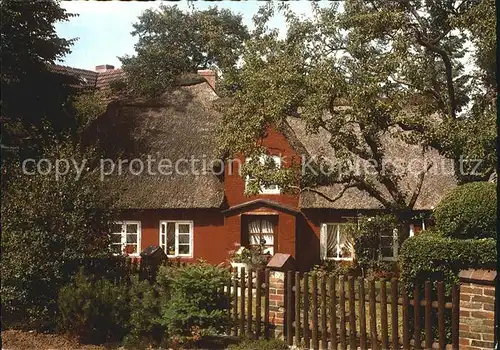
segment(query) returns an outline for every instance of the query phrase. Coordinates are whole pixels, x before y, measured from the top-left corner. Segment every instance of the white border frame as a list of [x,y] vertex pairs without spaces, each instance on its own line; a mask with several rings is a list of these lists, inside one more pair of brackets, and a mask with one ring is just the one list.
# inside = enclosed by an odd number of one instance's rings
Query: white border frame
[[[184,258],[192,258],[194,255],[194,221],[184,220],[159,220],[159,245],[161,248],[161,240],[162,234],[161,227],[163,223],[168,224],[166,223],[171,222],[175,224],[175,255],[168,255],[166,251],[166,246],[164,249],[165,254],[170,258],[175,258],[179,257]],[[178,224],[190,224],[190,254],[178,254]],[[167,242],[167,239],[164,240]],[[166,236],[166,231],[165,234]]]

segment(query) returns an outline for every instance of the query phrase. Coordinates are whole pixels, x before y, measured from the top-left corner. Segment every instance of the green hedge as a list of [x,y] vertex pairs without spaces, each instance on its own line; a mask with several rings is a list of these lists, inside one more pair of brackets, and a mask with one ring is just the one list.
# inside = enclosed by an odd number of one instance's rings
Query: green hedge
[[399,258],[402,280],[408,291],[412,291],[415,283],[422,285],[425,280],[445,280],[447,293],[449,296],[451,285],[458,281],[458,274],[460,270],[472,268],[495,268],[497,259],[496,245],[496,241],[490,238],[482,239],[473,239],[459,240],[441,236],[438,232],[433,232],[427,231],[426,233],[407,239],[403,244],[400,251]]
[[459,186],[454,189],[443,198],[434,211],[434,216],[436,223],[436,229],[445,235],[450,237],[462,239],[483,238],[496,238],[497,201],[496,190],[496,184],[487,182],[473,182]]

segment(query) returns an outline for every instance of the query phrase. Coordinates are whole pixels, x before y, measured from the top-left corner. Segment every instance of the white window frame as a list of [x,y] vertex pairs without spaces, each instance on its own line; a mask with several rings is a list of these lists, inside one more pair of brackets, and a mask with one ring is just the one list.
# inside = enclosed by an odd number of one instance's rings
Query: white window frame
[[[159,224],[159,245],[164,251],[167,257],[193,257],[194,245],[194,221],[178,220],[161,220]],[[190,231],[189,233],[190,237],[189,241],[190,253],[188,254],[179,254],[179,225],[190,225]],[[167,244],[166,246],[167,240],[167,223],[175,223],[175,254],[173,255],[167,253]],[[165,245],[162,245],[162,225],[165,225]],[[180,234],[186,234],[185,232]]]
[[[262,155],[259,157],[259,161],[261,164],[265,164],[266,157],[271,157],[279,170],[281,167],[281,156],[277,155]],[[281,194],[281,190],[280,190],[279,186],[275,185],[275,188],[268,188],[262,184],[259,194]],[[247,175],[245,181],[245,190],[247,189],[248,183],[250,180],[250,176]],[[250,162],[251,158],[246,158],[246,162]]]
[[338,243],[337,245],[337,257],[327,257],[327,225],[335,225],[338,227],[337,232],[337,243],[339,239],[340,230],[342,226],[352,225],[352,223],[340,223],[331,222],[327,223],[322,223],[320,227],[320,256],[323,261],[327,260],[342,261],[353,261],[355,255],[354,246],[350,257],[338,257],[340,250]]
[[[120,254],[116,253],[113,255],[119,255],[124,254],[124,251],[127,245],[126,238],[127,238],[127,234],[124,228],[128,224],[136,224],[138,225],[137,236],[137,253],[127,254],[130,256],[139,256],[141,251],[141,241],[142,231],[141,222],[139,221],[127,220],[123,220],[121,221],[117,221],[113,223],[116,225],[121,225],[122,227],[121,238],[121,252]],[[118,235],[119,233],[112,232],[111,234],[114,235]],[[111,245],[117,245],[116,243],[112,243]]]
[[[398,230],[395,228],[393,231],[392,240],[393,244],[392,245],[393,251],[393,255],[391,256],[383,256],[381,252],[381,255],[380,253],[379,260],[384,261],[396,261],[398,260],[399,248],[399,239]],[[411,230],[410,233],[411,235]]]
[[414,224],[410,224],[409,227],[409,237],[414,237],[415,233],[415,231]]

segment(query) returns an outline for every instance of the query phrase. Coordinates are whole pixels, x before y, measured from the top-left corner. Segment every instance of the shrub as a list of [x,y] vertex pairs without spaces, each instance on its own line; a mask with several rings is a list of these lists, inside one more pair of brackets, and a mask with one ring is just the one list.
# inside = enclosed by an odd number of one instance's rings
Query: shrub
[[227,284],[230,277],[228,270],[202,262],[174,269],[162,267],[157,278],[161,281],[166,281],[170,284],[171,296],[168,302],[162,306],[162,322],[174,343],[184,343],[195,342],[204,336],[217,334],[227,330],[228,323],[227,310],[229,303],[227,298],[222,289]]
[[402,281],[409,292],[413,290],[415,283],[422,285],[424,281],[429,280],[433,281],[440,280],[444,280],[447,287],[446,289],[449,296],[451,285],[458,282],[458,274],[460,270],[472,268],[495,268],[497,259],[496,248],[496,243],[494,239],[477,239],[459,240],[441,236],[435,232],[427,231],[424,233],[408,239],[404,242],[400,251],[399,260],[400,264]]
[[[7,191],[3,192],[1,212],[2,222],[2,233],[1,237],[2,259],[1,269],[2,327],[17,327],[42,330],[55,327],[54,323],[57,310],[57,296],[60,288],[70,282],[71,278],[78,270],[79,264],[87,259],[106,257],[110,255],[108,225],[113,219],[112,213],[104,208],[110,208],[112,203],[104,190],[97,174],[88,169],[84,169],[78,178],[75,168],[71,165],[67,174],[56,179],[53,173],[49,175],[26,175],[21,173],[19,164],[11,164],[9,169],[3,169],[9,173],[9,181]],[[58,144],[47,150],[45,157],[52,160],[59,159],[73,159],[77,162],[92,158],[92,154],[85,154],[70,144]]]
[[96,279],[84,274],[81,269],[76,275],[73,282],[63,287],[60,291],[58,299],[59,313],[59,324],[60,330],[78,338],[81,342],[98,344],[103,342],[121,340],[126,331],[124,327],[129,316],[129,300],[126,285],[117,285],[105,279]]
[[454,189],[444,197],[434,211],[434,215],[437,229],[447,236],[461,239],[484,238],[496,238],[496,211],[497,207],[496,186],[494,183],[486,182],[473,182],[459,186]]
[[168,302],[168,298],[164,300],[165,294],[159,284],[152,285],[146,280],[141,281],[138,276],[132,276],[129,291],[129,300],[130,316],[128,320],[128,333],[124,339],[124,346],[131,348],[140,348],[138,347],[148,348],[151,346],[159,346],[166,337],[165,330],[161,323],[160,317],[161,299],[164,303]]

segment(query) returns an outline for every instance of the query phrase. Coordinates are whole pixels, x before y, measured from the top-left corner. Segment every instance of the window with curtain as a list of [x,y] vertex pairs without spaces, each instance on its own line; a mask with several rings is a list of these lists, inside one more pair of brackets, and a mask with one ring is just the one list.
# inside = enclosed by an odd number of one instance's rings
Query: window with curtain
[[336,223],[334,224],[326,223],[321,225],[320,240],[320,251],[322,260],[352,260],[354,256],[354,242],[352,234],[354,224],[340,224]]
[[188,257],[192,256],[193,248],[193,222],[189,221],[160,221],[160,246],[169,257],[183,256]]
[[263,254],[267,254],[274,255],[274,225],[269,219],[253,218],[248,221],[248,229],[249,245],[255,247],[263,247]]

